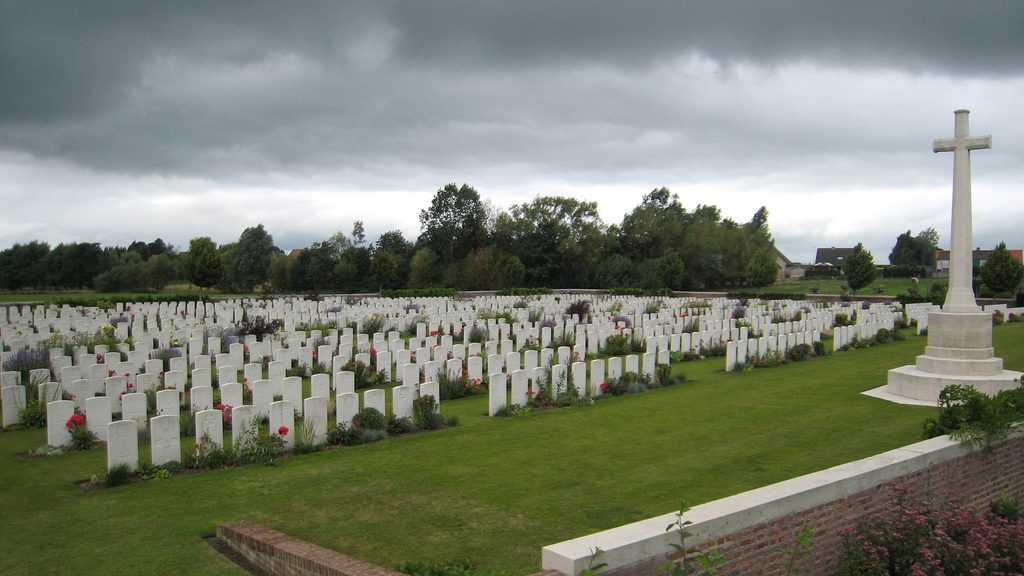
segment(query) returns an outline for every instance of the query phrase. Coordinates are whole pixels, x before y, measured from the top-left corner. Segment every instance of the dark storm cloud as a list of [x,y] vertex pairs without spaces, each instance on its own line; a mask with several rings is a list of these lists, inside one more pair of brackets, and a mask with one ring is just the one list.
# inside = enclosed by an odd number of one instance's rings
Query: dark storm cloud
[[[536,149],[537,138],[559,147],[558,136],[544,129],[569,124],[590,141],[629,140],[631,131],[678,116],[669,101],[637,92],[643,85],[604,85],[590,77],[591,71],[650,82],[643,72],[689,54],[700,54],[727,68],[740,61],[767,66],[802,61],[884,67],[939,74],[996,75],[1014,73],[1024,64],[1024,11],[1017,2],[703,2],[699,3],[467,2],[382,3],[79,3],[5,2],[0,27],[0,114],[6,146],[108,169],[225,174],[244,169],[299,169],[329,165],[371,171],[393,156],[411,164],[460,164],[443,153],[446,148],[474,163]],[[548,158],[571,170],[578,158],[556,154]],[[501,145],[479,148],[479,134],[501,140]],[[686,118],[689,133],[700,134],[699,118]]]
[[[53,204],[81,196],[75,180],[96,177],[93,185],[160,193],[162,179],[180,200],[159,205],[159,211],[211,205],[213,190],[275,189],[298,205],[308,189],[338,195],[339,204],[350,201],[341,191],[422,190],[424,206],[433,190],[449,181],[489,183],[499,206],[552,191],[551,186],[628,186],[638,194],[669,183],[754,179],[777,173],[792,179],[794,189],[919,185],[948,177],[926,171],[928,139],[948,132],[952,108],[977,105],[977,119],[999,123],[999,132],[989,174],[1016,174],[1014,142],[1024,142],[1024,132],[1015,116],[1024,68],[1024,2],[790,2],[476,2],[45,2],[0,0],[0,164],[12,157],[19,180],[5,188]],[[17,217],[18,230],[68,230],[55,220],[33,222],[27,209]],[[335,230],[284,230],[290,238],[324,237]],[[715,186],[703,203],[726,203],[731,197]],[[741,206],[745,218],[757,207]]]

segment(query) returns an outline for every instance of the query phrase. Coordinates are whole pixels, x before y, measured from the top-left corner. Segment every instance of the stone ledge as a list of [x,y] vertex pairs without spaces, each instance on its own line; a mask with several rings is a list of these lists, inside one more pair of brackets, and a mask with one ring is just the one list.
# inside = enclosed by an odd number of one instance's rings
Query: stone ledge
[[240,521],[218,526],[215,534],[219,541],[269,574],[284,576],[402,576],[401,573],[324,548],[261,525],[245,521]]

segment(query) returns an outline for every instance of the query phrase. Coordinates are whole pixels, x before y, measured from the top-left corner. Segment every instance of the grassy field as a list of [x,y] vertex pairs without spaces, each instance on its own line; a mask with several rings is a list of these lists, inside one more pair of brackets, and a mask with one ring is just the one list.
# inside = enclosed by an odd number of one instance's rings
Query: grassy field
[[[922,421],[936,409],[895,405],[859,394],[884,383],[887,369],[909,363],[924,349],[925,338],[911,336],[906,341],[758,371],[725,374],[721,358],[676,365],[689,379],[681,386],[601,401],[597,404],[505,419],[486,418],[486,396],[444,403],[443,413],[460,416],[461,426],[436,432],[406,436],[374,444],[282,459],[277,466],[233,468],[86,492],[74,483],[104,471],[104,449],[29,460],[19,455],[46,442],[42,429],[0,432],[0,504],[5,520],[0,542],[0,573],[11,575],[57,574],[73,571],[95,574],[244,574],[200,540],[219,524],[244,518],[388,567],[405,560],[469,559],[483,568],[526,574],[539,570],[541,546],[675,510],[683,499],[694,505],[891,449],[919,440]],[[1009,369],[1024,369],[1024,325],[1012,324],[994,328],[994,343]]]

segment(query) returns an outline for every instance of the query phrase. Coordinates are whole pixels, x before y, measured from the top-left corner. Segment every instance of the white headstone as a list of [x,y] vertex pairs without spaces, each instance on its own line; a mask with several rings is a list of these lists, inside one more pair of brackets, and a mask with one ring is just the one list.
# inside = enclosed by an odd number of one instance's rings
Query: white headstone
[[177,413],[157,416],[150,420],[151,463],[156,467],[170,462],[181,462],[181,456],[179,418]]
[[138,470],[138,423],[134,420],[121,420],[108,424],[107,454],[107,466],[108,470],[122,464],[126,465],[133,471]]

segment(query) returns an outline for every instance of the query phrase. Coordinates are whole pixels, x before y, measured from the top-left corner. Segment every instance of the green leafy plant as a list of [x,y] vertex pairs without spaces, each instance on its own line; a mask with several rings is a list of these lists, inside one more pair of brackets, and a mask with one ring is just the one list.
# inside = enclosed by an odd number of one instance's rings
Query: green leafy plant
[[424,430],[434,430],[440,428],[443,422],[440,414],[437,410],[438,403],[433,395],[424,395],[413,401],[413,422],[416,428]]
[[366,407],[357,412],[352,420],[352,427],[364,430],[378,430],[382,431],[386,430],[387,424],[387,419],[382,413],[375,408],[371,407]]
[[929,438],[946,434],[970,447],[980,447],[989,452],[994,444],[1006,438],[1012,430],[1015,422],[1024,419],[1024,386],[1001,392],[994,396],[989,396],[968,385],[950,385],[943,389],[938,399],[939,413],[938,418],[930,418],[924,422],[924,437]]
[[595,547],[591,549],[591,556],[588,562],[588,566],[580,572],[577,576],[595,576],[600,569],[608,566],[606,562],[596,563],[598,559],[605,552],[599,547]]
[[299,455],[315,452],[323,450],[323,445],[314,442],[314,429],[312,425],[303,419],[296,425],[295,430],[293,453]]
[[23,426],[31,428],[46,428],[46,404],[38,399],[27,400],[24,406],[18,407],[17,412]]
[[813,528],[809,525],[804,525],[801,530],[796,536],[796,541],[793,546],[776,548],[776,552],[780,553],[785,559],[784,567],[788,576],[799,574],[802,572],[797,568],[798,561],[802,558],[810,556],[813,534]]
[[680,509],[676,514],[676,520],[667,526],[666,532],[675,530],[679,536],[680,544],[673,543],[669,545],[675,550],[679,557],[677,561],[669,561],[659,567],[663,572],[677,576],[695,575],[698,568],[706,575],[711,576],[718,574],[720,566],[724,564],[725,558],[718,549],[712,548],[705,551],[691,551],[686,548],[686,539],[694,535],[687,529],[693,523],[688,520],[683,520],[683,516],[690,508],[685,502],[681,502]]
[[128,464],[119,464],[110,468],[106,473],[104,482],[107,487],[114,487],[126,484],[131,481],[134,472]]
[[1020,504],[1017,500],[1010,497],[1004,491],[999,498],[991,502],[990,507],[992,514],[1013,523],[1019,522],[1022,517],[1022,513]]

